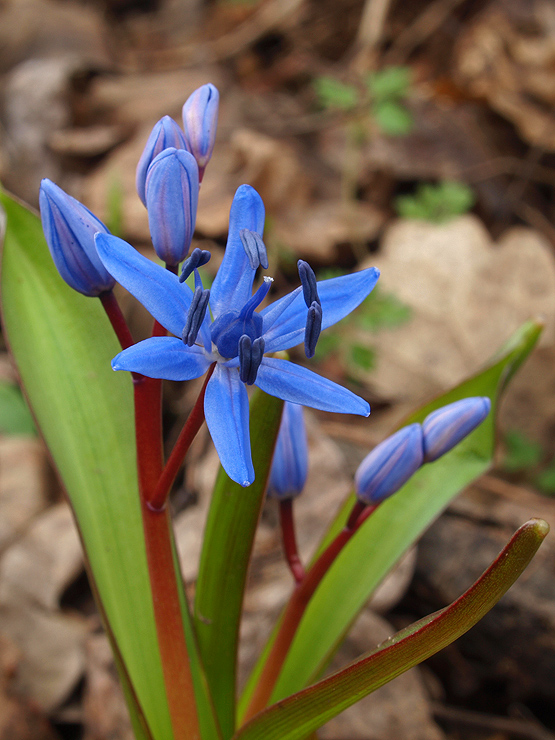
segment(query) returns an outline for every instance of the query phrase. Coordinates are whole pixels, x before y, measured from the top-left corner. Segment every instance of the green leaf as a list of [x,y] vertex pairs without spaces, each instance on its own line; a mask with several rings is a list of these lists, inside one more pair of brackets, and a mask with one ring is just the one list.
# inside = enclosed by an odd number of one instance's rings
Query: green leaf
[[402,104],[390,101],[385,101],[374,104],[372,108],[374,117],[378,126],[383,133],[389,136],[403,136],[408,134],[412,130],[414,123],[412,115],[408,109]]
[[[495,437],[495,414],[501,391],[535,345],[543,327],[538,322],[529,322],[518,331],[483,371],[420,409],[405,422],[420,422],[433,410],[461,398],[478,395],[489,396],[492,401],[492,411],[484,423],[450,452],[434,463],[425,466],[395,495],[381,505],[348,543],[326,575],[308,606],[283,667],[272,698],[274,702],[294,693],[317,679],[326,666],[354,620],[374,590],[401,556],[448,504],[459,491],[487,470],[492,461]],[[340,511],[319,548],[319,553],[343,527],[355,498],[351,496]],[[250,678],[241,701],[241,716],[247,706],[263,662],[264,655]]]
[[347,85],[332,77],[324,76],[315,79],[313,84],[321,105],[325,108],[336,109],[347,111],[354,109],[357,105],[358,101],[358,92],[357,88],[351,85]]
[[[150,590],[137,482],[132,382],[129,374],[112,372],[109,361],[121,349],[99,301],[79,295],[64,283],[51,260],[38,217],[2,192],[1,201],[8,216],[2,263],[2,295],[4,320],[10,346],[35,417],[53,457],[74,510],[98,602],[114,644],[134,726],[138,739],[169,740],[173,737],[165,691]],[[205,729],[204,740],[217,736],[206,693],[199,692],[198,698]],[[196,688],[204,684],[199,665],[193,658],[191,665]],[[189,653],[194,656],[194,641],[189,627]]]
[[36,434],[35,426],[31,414],[20,390],[15,384],[8,382],[0,382],[0,435],[24,435],[31,436]]
[[398,100],[404,98],[408,94],[410,87],[412,74],[409,67],[405,67],[391,66],[377,72],[370,73],[365,80],[368,90],[375,101],[392,100]]
[[263,502],[283,405],[282,401],[257,391],[251,403],[250,426],[255,482],[246,489],[232,481],[221,468],[213,494],[205,531],[196,589],[195,606],[195,625],[202,657],[224,738],[232,737],[235,724],[235,706],[237,654],[239,628],[246,577],[255,533]]
[[256,716],[236,733],[234,740],[302,740],[307,735],[362,698],[450,644],[473,626],[493,607],[527,567],[549,530],[548,525],[542,520],[536,519],[528,522],[520,528],[494,562],[471,588],[449,606],[406,628],[360,659],[315,685],[282,701]]

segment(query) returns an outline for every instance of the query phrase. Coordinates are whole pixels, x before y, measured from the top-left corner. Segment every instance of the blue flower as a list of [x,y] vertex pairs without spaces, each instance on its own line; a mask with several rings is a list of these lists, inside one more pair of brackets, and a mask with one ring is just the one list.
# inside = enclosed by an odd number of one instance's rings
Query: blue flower
[[[106,267],[123,286],[129,290],[174,337],[156,337],[145,340],[123,351],[114,358],[111,366],[116,370],[134,371],[150,377],[187,381],[202,376],[215,363],[214,371],[207,385],[205,397],[206,422],[223,466],[230,477],[245,487],[254,481],[249,434],[249,405],[245,384],[254,384],[269,394],[290,402],[328,411],[368,415],[370,410],[367,402],[338,385],[286,360],[263,355],[288,349],[304,341],[307,310],[301,286],[259,312],[255,310],[267,294],[272,281],[268,277],[253,296],[252,291],[256,269],[240,235],[243,229],[262,235],[264,220],[264,208],[260,197],[252,187],[243,184],[237,191],[231,209],[228,241],[224,257],[209,294],[202,287],[196,266],[206,261],[195,250],[185,264],[185,273],[195,273],[195,292],[174,275],[141,255],[121,239],[108,235],[99,235],[96,244],[98,252]],[[319,282],[317,288],[322,310],[322,330],[346,316],[366,298],[377,282],[379,270],[370,268],[360,272]]]
[[94,238],[97,233],[108,233],[107,227],[82,204],[48,179],[43,179],[40,186],[39,201],[43,229],[51,255],[60,275],[71,288],[89,297],[98,296],[112,289],[115,283],[114,278],[108,273],[97,254],[94,242]]
[[267,494],[270,498],[283,499],[292,499],[301,493],[305,484],[308,472],[308,446],[302,406],[286,402],[283,408],[283,412],[271,469]]

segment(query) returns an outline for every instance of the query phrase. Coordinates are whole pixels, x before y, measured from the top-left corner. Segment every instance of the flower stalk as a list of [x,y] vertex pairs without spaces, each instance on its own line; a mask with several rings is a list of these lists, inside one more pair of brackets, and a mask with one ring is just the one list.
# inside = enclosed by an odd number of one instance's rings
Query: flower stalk
[[298,582],[288,603],[279,626],[278,632],[267,659],[257,685],[243,719],[246,722],[267,706],[288,652],[307,606],[321,581],[343,548],[363,523],[375,510],[377,506],[366,506],[358,500],[354,505],[346,525],[308,570],[302,580]]
[[158,641],[170,714],[175,740],[196,740],[201,738],[188,651],[185,639],[179,594],[171,538],[171,524],[167,508],[153,508],[151,502],[162,474],[163,462],[161,411],[161,380],[135,375],[134,380],[135,417],[139,488],[147,558]]

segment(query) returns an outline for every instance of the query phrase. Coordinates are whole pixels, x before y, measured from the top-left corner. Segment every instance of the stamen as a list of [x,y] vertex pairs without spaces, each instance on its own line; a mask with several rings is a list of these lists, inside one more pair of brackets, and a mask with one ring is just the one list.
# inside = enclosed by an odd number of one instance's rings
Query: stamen
[[307,317],[305,329],[305,337],[304,341],[305,347],[305,353],[308,359],[314,356],[318,339],[321,331],[322,323],[322,307],[317,301],[313,301],[307,312]]
[[247,334],[241,336],[238,345],[238,352],[240,367],[240,380],[248,385],[253,385],[256,379],[258,370],[263,359],[265,343],[261,336],[253,341]]
[[211,256],[210,252],[206,250],[202,250],[198,248],[195,248],[183,265],[181,274],[179,278],[179,282],[184,282],[191,274],[197,268],[206,264],[210,260]]
[[306,305],[310,309],[311,305],[316,301],[320,306],[321,304],[318,294],[316,277],[314,272],[308,263],[303,260],[299,260],[297,264],[300,278],[303,290],[303,294]]
[[265,245],[260,235],[256,232],[246,229],[242,229],[240,232],[240,236],[243,246],[248,257],[250,265],[253,270],[257,269],[261,264],[264,269],[267,269],[269,264]]
[[182,335],[183,342],[190,347],[194,345],[201,326],[205,316],[210,295],[210,290],[204,290],[200,287],[196,287],[191,304],[188,312],[185,326]]
[[273,278],[265,276],[263,284],[258,289],[254,295],[247,302],[240,311],[240,315],[242,319],[247,319],[251,318],[254,311],[266,296],[273,282]]

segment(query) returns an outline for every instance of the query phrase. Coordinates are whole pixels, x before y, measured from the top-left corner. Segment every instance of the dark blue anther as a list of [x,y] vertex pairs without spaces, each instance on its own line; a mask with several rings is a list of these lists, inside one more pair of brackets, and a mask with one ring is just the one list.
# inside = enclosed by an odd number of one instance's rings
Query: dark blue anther
[[183,342],[190,347],[195,344],[198,334],[206,313],[210,295],[210,290],[204,290],[200,287],[196,287],[188,313],[186,323],[182,335]]
[[206,250],[202,250],[198,248],[195,248],[183,265],[181,274],[179,278],[179,282],[184,282],[192,273],[197,268],[206,264],[210,260],[211,256],[210,252]]
[[248,335],[244,334],[239,340],[238,347],[238,352],[240,368],[240,380],[248,385],[254,384],[264,353],[265,344],[264,340],[261,336],[253,341]]
[[317,301],[313,301],[307,312],[307,317],[305,329],[305,337],[304,341],[305,347],[305,353],[308,358],[310,358],[314,356],[318,339],[321,331],[322,323],[322,307]]
[[299,260],[297,264],[300,278],[303,290],[304,301],[309,309],[314,302],[321,304],[318,294],[316,277],[314,272],[305,260]]
[[245,229],[240,230],[240,236],[243,246],[248,257],[251,268],[256,270],[260,265],[265,269],[267,269],[269,264],[265,245],[260,235],[256,232]]

